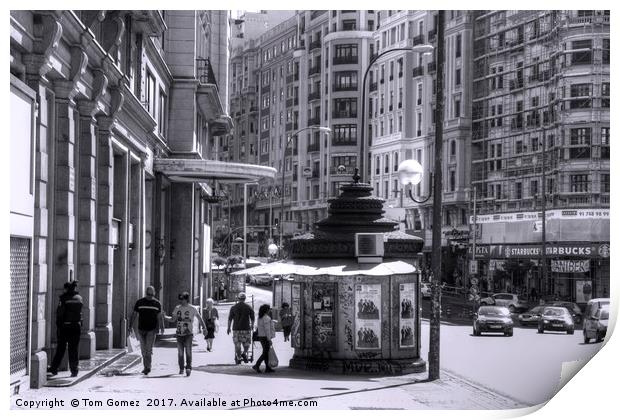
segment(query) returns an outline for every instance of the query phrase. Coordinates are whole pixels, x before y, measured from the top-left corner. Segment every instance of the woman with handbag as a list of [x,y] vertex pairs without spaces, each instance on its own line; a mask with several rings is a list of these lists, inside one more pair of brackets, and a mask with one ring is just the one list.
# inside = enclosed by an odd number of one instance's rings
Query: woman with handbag
[[206,332],[205,337],[207,344],[207,351],[211,352],[213,344],[214,337],[218,327],[219,321],[219,315],[217,309],[213,307],[214,303],[213,299],[209,298],[206,301],[206,307],[204,311],[203,317],[206,325]]
[[265,373],[276,372],[269,366],[269,352],[272,345],[272,340],[275,336],[275,327],[270,316],[270,307],[268,304],[260,305],[258,316],[257,327],[257,334],[262,347],[262,353],[256,363],[252,368],[258,373],[261,373],[260,365],[264,360],[266,368]]

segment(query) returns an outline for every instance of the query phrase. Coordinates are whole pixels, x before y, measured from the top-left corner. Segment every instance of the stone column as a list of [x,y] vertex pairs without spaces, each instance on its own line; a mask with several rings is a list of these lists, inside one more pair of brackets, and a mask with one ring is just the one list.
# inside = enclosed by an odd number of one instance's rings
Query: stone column
[[111,349],[113,333],[112,322],[112,288],[114,253],[111,243],[111,227],[113,211],[113,160],[112,137],[111,130],[115,119],[107,117],[98,117],[98,136],[97,179],[98,186],[97,193],[97,208],[96,221],[97,225],[96,268],[95,311],[95,330],[97,350],[102,349]]
[[79,282],[80,293],[84,299],[82,336],[80,343],[80,358],[90,358],[94,356],[96,344],[95,331],[95,313],[96,253],[97,223],[96,218],[97,196],[97,174],[96,164],[97,148],[96,121],[93,116],[98,109],[97,101],[79,101],[78,106],[80,117],[79,148],[78,217],[78,233],[77,278]]
[[144,187],[143,186],[144,173],[143,166],[141,161],[131,161],[129,180],[130,187],[129,198],[129,222],[133,227],[133,244],[129,250],[128,257],[127,303],[127,311],[129,315],[133,309],[134,304],[144,290],[143,283],[143,257],[142,234],[144,219],[142,213]]

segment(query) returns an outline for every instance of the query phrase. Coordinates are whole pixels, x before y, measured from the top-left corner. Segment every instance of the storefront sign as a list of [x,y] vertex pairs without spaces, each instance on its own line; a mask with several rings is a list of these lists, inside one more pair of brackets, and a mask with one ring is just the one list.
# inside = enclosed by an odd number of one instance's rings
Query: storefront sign
[[415,283],[404,283],[399,285],[399,300],[400,304],[399,319],[399,332],[400,336],[399,341],[399,346],[402,348],[408,348],[415,347],[415,304]]
[[584,273],[590,271],[590,260],[551,260],[551,271],[561,273]]
[[[501,258],[516,258],[520,259],[529,258],[538,258],[542,256],[542,245],[505,245],[476,245],[476,257]],[[546,250],[546,255],[550,257],[569,257],[592,258],[592,257],[609,258],[609,244],[569,244],[560,245],[547,245]],[[471,255],[471,246],[469,252]]]
[[355,346],[356,350],[381,349],[381,284],[357,284],[355,287],[355,300],[356,304],[355,309]]
[[[598,219],[610,219],[610,209],[577,209],[575,210],[550,210],[546,211],[546,219],[575,220]],[[507,222],[542,221],[542,212],[521,212],[519,213],[506,213],[482,215],[477,215],[475,223],[479,224]],[[470,224],[474,224],[473,216],[470,216]]]

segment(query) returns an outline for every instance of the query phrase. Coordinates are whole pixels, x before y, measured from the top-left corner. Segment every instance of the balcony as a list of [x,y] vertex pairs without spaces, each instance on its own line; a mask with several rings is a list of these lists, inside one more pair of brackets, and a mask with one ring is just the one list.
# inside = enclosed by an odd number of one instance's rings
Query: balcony
[[358,64],[358,57],[357,55],[355,56],[350,56],[334,57],[332,62],[334,65],[347,64]]
[[357,144],[357,137],[347,137],[341,138],[333,137],[331,143],[331,145],[335,147],[340,146],[356,146]]
[[[357,91],[358,87],[357,85],[342,85],[334,84],[332,89],[334,92],[343,91]],[[376,82],[375,85],[376,87]]]
[[319,62],[318,64],[309,68],[308,72],[308,76],[312,76],[316,74],[319,74],[321,69],[321,65]]
[[413,68],[412,75],[414,77],[418,77],[423,75],[424,73],[423,69],[424,70],[423,66],[420,66]]
[[320,48],[321,46],[321,41],[322,40],[318,39],[317,40],[310,42],[309,47],[309,51],[311,51],[317,48]]
[[313,143],[309,143],[307,147],[307,152],[310,153],[315,152],[319,152],[320,150],[320,142],[315,142]]
[[424,35],[418,35],[413,38],[413,44],[414,46],[419,45],[424,43]]
[[308,126],[320,126],[321,120],[320,115],[318,115],[314,117],[308,119],[308,123],[307,121]]
[[332,118],[357,118],[357,112],[355,111],[337,111],[337,110],[332,112]]
[[435,39],[437,32],[437,30],[435,29],[431,29],[433,30],[428,31],[428,41],[429,43],[433,41]]
[[196,71],[197,77],[200,83],[201,84],[206,85],[208,84],[215,85],[217,89],[217,83],[215,77],[212,67],[208,58],[198,58],[194,61],[196,61]]
[[523,88],[523,79],[517,79],[515,80],[511,80],[510,83],[510,91],[518,90]]
[[308,95],[308,101],[320,100],[321,96],[321,94],[320,90],[315,90],[317,91],[311,92]]
[[437,65],[435,61],[434,61],[427,64],[427,70],[429,73],[434,72],[436,71]]
[[377,89],[377,82],[371,82],[369,87],[369,91],[372,92],[376,91]]

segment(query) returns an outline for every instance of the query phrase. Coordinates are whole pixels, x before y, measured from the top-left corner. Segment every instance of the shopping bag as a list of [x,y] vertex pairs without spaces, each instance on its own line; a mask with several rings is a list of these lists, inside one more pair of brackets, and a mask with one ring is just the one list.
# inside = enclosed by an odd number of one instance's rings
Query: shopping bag
[[214,330],[216,334],[219,330],[219,319],[215,319],[215,330]]
[[270,368],[274,368],[278,367],[279,363],[279,361],[274,349],[272,345],[269,350],[269,356],[268,354],[269,363],[268,363]]
[[127,336],[127,349],[129,353],[139,353],[140,351],[140,343],[132,328],[132,330]]

